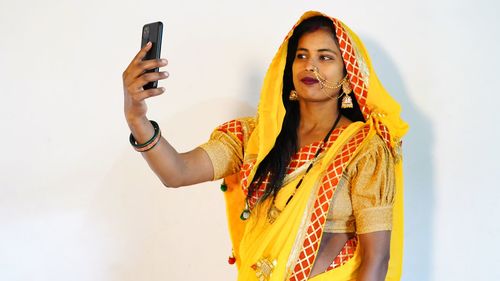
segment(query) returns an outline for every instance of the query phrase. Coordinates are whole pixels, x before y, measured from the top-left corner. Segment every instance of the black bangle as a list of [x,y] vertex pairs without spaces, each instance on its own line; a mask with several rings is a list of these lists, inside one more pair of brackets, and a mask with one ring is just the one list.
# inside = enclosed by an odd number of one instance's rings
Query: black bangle
[[157,138],[160,133],[160,129],[158,123],[152,120],[149,120],[152,125],[154,129],[154,133],[152,137],[146,142],[142,144],[138,144],[131,132],[129,139],[130,143],[134,148],[139,149],[143,148],[151,144]]

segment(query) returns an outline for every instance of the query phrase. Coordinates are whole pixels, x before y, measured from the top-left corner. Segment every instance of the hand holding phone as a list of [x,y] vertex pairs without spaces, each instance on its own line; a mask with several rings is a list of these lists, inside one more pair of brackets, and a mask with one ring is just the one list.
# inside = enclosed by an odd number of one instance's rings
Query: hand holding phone
[[141,45],[145,45],[141,49],[135,56],[122,74],[124,94],[124,109],[126,118],[129,124],[145,120],[147,121],[146,115],[147,111],[146,99],[163,94],[166,90],[162,87],[158,87],[158,81],[165,79],[170,75],[165,71],[159,71],[159,68],[167,65],[167,60],[160,58],[162,24],[159,22],[145,25],[141,37]]

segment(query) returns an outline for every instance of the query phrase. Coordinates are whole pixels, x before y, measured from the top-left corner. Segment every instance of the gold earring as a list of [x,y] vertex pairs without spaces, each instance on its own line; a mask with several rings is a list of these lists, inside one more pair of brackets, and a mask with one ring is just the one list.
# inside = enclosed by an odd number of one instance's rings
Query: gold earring
[[341,108],[344,109],[353,108],[353,103],[352,98],[349,94],[345,93],[344,92],[341,104]]
[[347,95],[351,93],[352,92],[352,88],[351,88],[349,80],[346,75],[345,79],[342,84],[342,88],[343,92]]
[[296,101],[298,100],[298,96],[296,91],[295,90],[291,90],[289,97],[289,100],[292,101]]
[[350,95],[350,94],[352,91],[348,77],[346,76],[342,84],[343,98],[342,97],[341,108],[344,109],[353,108],[353,103],[352,98]]

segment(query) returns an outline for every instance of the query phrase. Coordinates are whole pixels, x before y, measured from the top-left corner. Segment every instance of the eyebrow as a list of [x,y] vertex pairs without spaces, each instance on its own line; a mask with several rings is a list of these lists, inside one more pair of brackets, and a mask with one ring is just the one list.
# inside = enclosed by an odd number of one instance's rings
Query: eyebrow
[[[338,55],[337,52],[331,49],[325,48],[321,49],[319,49],[316,51],[321,52],[330,52],[334,54]],[[309,50],[305,48],[298,48],[297,51],[306,51],[308,52]]]

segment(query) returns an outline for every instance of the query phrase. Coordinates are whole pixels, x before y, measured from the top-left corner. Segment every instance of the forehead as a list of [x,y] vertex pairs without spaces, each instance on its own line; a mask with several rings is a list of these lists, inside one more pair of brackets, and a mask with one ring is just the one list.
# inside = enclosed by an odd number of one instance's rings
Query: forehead
[[340,51],[333,37],[333,35],[330,31],[323,29],[319,29],[314,31],[303,34],[300,38],[298,42],[298,48],[308,49],[309,50],[330,49],[334,50],[338,52]]

